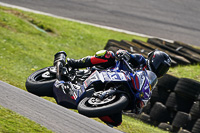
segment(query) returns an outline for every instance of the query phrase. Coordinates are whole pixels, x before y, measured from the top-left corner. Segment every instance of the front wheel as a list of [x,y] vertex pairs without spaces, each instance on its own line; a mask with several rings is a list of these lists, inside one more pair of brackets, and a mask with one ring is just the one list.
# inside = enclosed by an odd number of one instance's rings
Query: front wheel
[[38,96],[46,96],[53,97],[53,85],[56,80],[56,74],[50,73],[49,70],[50,69],[54,67],[47,67],[42,69],[41,69],[37,71],[36,71],[29,76],[26,81],[26,87],[27,91],[34,94]]
[[117,113],[121,111],[128,105],[129,101],[128,96],[124,94],[117,94],[110,96],[102,100],[99,99],[95,97],[87,97],[80,101],[80,103],[78,105],[78,109],[79,113],[89,117],[99,117],[104,116],[111,115],[115,113]]

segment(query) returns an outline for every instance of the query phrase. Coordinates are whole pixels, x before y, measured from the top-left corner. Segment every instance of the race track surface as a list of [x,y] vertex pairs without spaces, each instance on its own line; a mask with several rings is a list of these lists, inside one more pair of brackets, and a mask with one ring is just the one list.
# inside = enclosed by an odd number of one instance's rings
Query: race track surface
[[200,46],[200,0],[55,0],[0,0],[0,2],[4,2],[6,3],[24,7],[45,12],[60,16],[93,23],[112,27],[130,31],[163,38],[177,41],[181,41],[187,43]]
[[0,81],[0,105],[1,105],[6,108],[10,109],[26,117],[40,124],[57,133],[120,133],[120,131],[111,128],[105,125],[94,120],[81,115],[65,108],[34,95],[23,90],[15,87],[4,82]]

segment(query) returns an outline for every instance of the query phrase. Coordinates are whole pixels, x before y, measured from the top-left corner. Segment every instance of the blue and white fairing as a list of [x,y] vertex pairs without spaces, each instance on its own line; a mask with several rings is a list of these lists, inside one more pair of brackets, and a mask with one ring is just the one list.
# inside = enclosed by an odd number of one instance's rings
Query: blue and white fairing
[[128,71],[128,69],[124,63],[122,63],[118,62],[114,68],[99,72],[97,71],[94,72],[85,80],[83,85],[86,90],[92,83],[100,83],[111,82],[112,80],[113,84],[115,82],[125,82],[128,84],[129,88],[133,94],[134,95],[139,99],[143,101],[145,105],[147,105],[146,104],[150,98],[152,93],[152,88],[154,88],[157,83],[157,76],[152,72],[148,70],[139,70],[134,72],[134,74]]
[[[108,69],[104,71],[99,72],[97,71],[93,72],[84,82],[84,85],[85,89],[89,86],[94,82],[101,82],[103,83],[107,81],[120,82],[118,81],[122,82],[124,81],[125,83],[128,79],[129,80],[131,79],[126,76],[127,74],[128,76],[128,69],[123,62],[119,61],[117,61],[115,67],[114,67],[110,69]],[[120,71],[125,70],[124,72],[126,72],[126,75],[122,72]]]
[[98,71],[93,72],[84,82],[84,85],[85,89],[89,87],[92,83],[97,82],[95,83],[100,82],[102,83],[107,82],[111,82],[109,81],[116,82],[127,82],[130,78],[127,77],[123,72],[117,71],[111,71],[107,70],[107,71],[98,72]]
[[133,75],[132,73],[130,74],[132,78],[132,82],[133,88],[137,91],[136,93],[136,97],[144,102],[145,106],[146,105],[150,98],[152,93],[152,89],[154,88],[157,83],[157,76],[152,72],[148,70],[138,70],[140,71],[136,71]]

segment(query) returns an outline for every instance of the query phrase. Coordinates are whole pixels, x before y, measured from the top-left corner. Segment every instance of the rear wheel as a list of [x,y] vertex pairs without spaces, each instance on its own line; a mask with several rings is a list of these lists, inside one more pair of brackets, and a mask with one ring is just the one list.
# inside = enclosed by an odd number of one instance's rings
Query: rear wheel
[[53,67],[48,67],[41,69],[37,71],[36,71],[29,76],[26,81],[26,87],[27,91],[34,94],[38,96],[46,96],[53,97],[53,85],[56,79],[56,74],[50,73],[50,71],[48,70],[55,68]]
[[78,105],[78,109],[79,113],[89,117],[99,117],[104,116],[111,115],[115,113],[117,113],[121,111],[128,105],[129,101],[128,96],[124,94],[116,94],[105,98],[102,100],[96,97],[87,97],[80,101],[80,103]]

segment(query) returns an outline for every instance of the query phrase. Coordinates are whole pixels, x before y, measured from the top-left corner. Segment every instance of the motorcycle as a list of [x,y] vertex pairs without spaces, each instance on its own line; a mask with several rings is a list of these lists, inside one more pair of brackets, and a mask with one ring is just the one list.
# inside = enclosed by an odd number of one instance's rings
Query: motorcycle
[[128,110],[132,110],[136,109],[137,100],[140,99],[146,104],[151,96],[152,90],[155,86],[157,82],[157,78],[155,74],[148,70],[134,70],[128,62],[123,58],[116,61],[116,65],[110,68],[105,69],[101,69],[97,67],[92,67],[81,70],[68,67],[66,60],[66,52],[62,51],[55,54],[54,65],[49,67],[44,68],[34,72],[27,78],[26,83],[26,87],[27,91],[34,94],[38,96],[46,96],[53,97],[53,88],[54,84],[57,80],[61,80],[66,82],[70,82],[72,85],[77,86],[76,89],[80,89],[84,91],[84,96],[77,96],[76,103],[77,101],[77,108],[79,113],[89,117],[98,117],[110,115],[122,111]]

